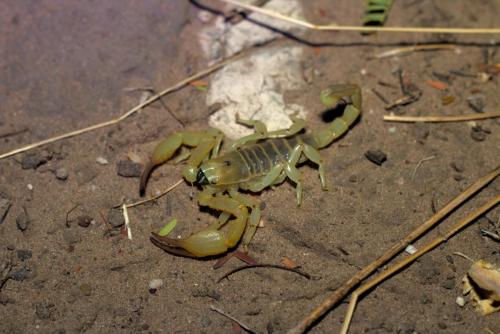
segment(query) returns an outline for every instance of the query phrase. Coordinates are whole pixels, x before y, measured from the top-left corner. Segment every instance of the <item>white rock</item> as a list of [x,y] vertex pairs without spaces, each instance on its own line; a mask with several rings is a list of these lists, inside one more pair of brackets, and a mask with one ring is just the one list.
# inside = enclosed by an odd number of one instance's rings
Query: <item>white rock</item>
[[101,165],[105,165],[109,164],[108,160],[103,157],[98,157],[97,159],[96,157],[96,162]]
[[161,287],[164,283],[165,282],[161,279],[153,279],[149,282],[148,287],[151,290],[156,290]]

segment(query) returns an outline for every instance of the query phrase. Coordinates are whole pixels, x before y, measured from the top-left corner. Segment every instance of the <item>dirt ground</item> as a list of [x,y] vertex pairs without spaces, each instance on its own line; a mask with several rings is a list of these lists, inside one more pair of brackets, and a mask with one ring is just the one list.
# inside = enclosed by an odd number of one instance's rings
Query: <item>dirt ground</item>
[[[137,166],[128,159],[137,155],[145,161],[158,139],[183,128],[204,129],[211,111],[204,101],[207,92],[188,85],[121,123],[0,160],[0,298],[0,333],[238,333],[231,320],[209,309],[213,304],[262,333],[283,333],[298,322],[335,289],[475,181],[500,164],[500,119],[472,123],[408,124],[383,122],[386,104],[374,91],[391,103],[402,96],[399,78],[422,94],[417,101],[391,110],[398,115],[450,115],[499,110],[498,73],[478,75],[500,61],[498,36],[383,34],[365,36],[352,32],[315,33],[306,31],[293,36],[283,36],[246,52],[258,52],[274,47],[303,47],[304,89],[282,92],[287,102],[307,106],[309,130],[323,125],[319,92],[332,83],[352,82],[363,87],[363,116],[346,135],[322,151],[330,190],[322,192],[314,166],[302,166],[305,182],[302,207],[296,207],[293,183],[266,190],[254,197],[264,203],[263,222],[250,245],[250,254],[261,262],[278,263],[287,256],[313,277],[309,280],[290,272],[264,268],[244,270],[217,284],[220,275],[242,264],[234,258],[218,271],[211,268],[217,259],[198,260],[170,255],[150,243],[149,236],[174,216],[179,220],[175,233],[185,235],[208,224],[215,218],[199,208],[192,194],[198,190],[185,183],[158,201],[129,209],[133,240],[129,240],[114,206],[139,200]],[[150,87],[159,91],[208,66],[196,37],[203,26],[196,3],[185,1],[28,1],[5,0],[0,3],[0,154],[33,142],[117,117],[137,104],[143,93],[129,88]],[[452,239],[369,293],[357,306],[350,333],[487,333],[500,332],[499,313],[484,317],[475,312],[469,299],[462,308],[456,303],[469,262],[454,252],[499,264],[499,244],[480,231],[500,232],[498,206]],[[397,26],[499,27],[499,0],[469,1],[397,0],[386,25]],[[359,24],[363,1],[302,1],[306,19],[320,23]],[[419,246],[500,192],[500,180],[496,180],[448,218],[445,224],[414,244]],[[148,194],[155,194],[180,179],[182,165],[167,164],[156,169],[148,183]],[[414,43],[444,43],[457,46],[457,50],[414,52],[400,57],[372,58],[377,53]],[[310,333],[338,333],[347,307],[343,302],[311,329]],[[380,167],[366,159],[365,152],[379,149],[388,156]],[[154,293],[147,284],[157,278],[165,283]],[[447,84],[443,91],[429,85],[429,79]],[[213,9],[223,9],[218,1],[205,1]]]

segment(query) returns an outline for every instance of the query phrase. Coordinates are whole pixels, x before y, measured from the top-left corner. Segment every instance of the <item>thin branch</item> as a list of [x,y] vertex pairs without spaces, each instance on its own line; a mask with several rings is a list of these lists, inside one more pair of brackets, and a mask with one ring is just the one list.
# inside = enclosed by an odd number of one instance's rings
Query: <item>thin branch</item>
[[487,119],[500,117],[500,110],[495,112],[488,112],[475,114],[463,115],[455,115],[433,116],[406,116],[388,115],[384,115],[383,118],[384,121],[395,122],[457,122],[466,121]]
[[431,156],[424,158],[418,161],[418,162],[412,173],[411,178],[412,182],[413,180],[414,182],[415,176],[419,168],[423,162],[428,161],[436,158],[434,157],[436,156]]
[[377,276],[373,279],[356,290],[351,294],[351,299],[340,334],[346,334],[350,324],[358,299],[367,291],[376,286],[389,277],[403,269],[423,255],[435,248],[446,241],[479,217],[500,203],[500,194],[491,199],[485,204],[478,209],[471,213],[461,221],[454,225],[442,236],[436,238],[422,246],[417,252],[405,258],[398,263],[392,266],[382,273]]
[[258,13],[313,30],[328,31],[347,31],[370,32],[401,32],[424,33],[458,34],[496,34],[500,33],[500,28],[469,28],[419,27],[384,27],[362,26],[351,26],[329,25],[318,25],[299,19],[290,17],[271,10],[262,8],[247,4],[234,0],[217,0],[219,1],[230,4]]
[[308,279],[312,278],[311,277],[308,273],[302,271],[296,268],[290,268],[285,266],[273,264],[259,263],[255,263],[257,264],[249,264],[238,267],[228,272],[221,277],[217,280],[217,283],[221,282],[222,280],[239,271],[252,268],[272,268],[284,270],[293,272],[298,274]]
[[463,192],[447,204],[428,220],[418,227],[399,242],[395,244],[384,253],[384,254],[354,275],[338,289],[331,294],[318,306],[308,315],[303,319],[293,328],[286,333],[291,334],[295,334],[302,333],[317,320],[345,297],[353,288],[400,252],[415,240],[438,223],[443,218],[478,191],[500,175],[500,167],[497,167],[495,170],[482,177],[470,186]]
[[247,331],[251,333],[257,333],[257,332],[253,330],[248,326],[239,320],[227,313],[213,305],[210,305],[210,309],[230,319],[235,322],[241,327]]
[[399,55],[406,54],[411,52],[422,51],[448,50],[453,51],[457,50],[457,47],[455,45],[445,44],[433,44],[429,45],[418,45],[393,49],[374,55],[373,58],[379,59]]
[[122,209],[125,225],[125,226],[127,230],[127,235],[129,240],[132,240],[132,235],[130,225],[130,220],[128,215],[127,206],[128,205],[124,204],[122,205]]
[[135,207],[136,206],[141,205],[150,201],[153,201],[163,196],[174,189],[178,186],[183,182],[183,179],[181,179],[161,193],[153,197],[149,198],[133,203],[125,205],[123,205],[127,208]]
[[209,74],[242,57],[244,55],[241,54],[222,61],[211,66],[191,76],[180,81],[174,85],[168,88],[140,103],[119,117],[108,121],[90,126],[74,131],[50,138],[10,151],[0,155],[0,160],[32,149],[38,147],[64,139],[76,136],[85,133],[116,124],[124,120],[143,108],[149,105],[162,97],[187,85],[194,80],[201,78]]
[[28,131],[30,129],[27,127],[25,127],[17,130],[13,130],[2,133],[0,133],[0,139],[3,138],[5,138],[13,136],[20,134],[21,134]]

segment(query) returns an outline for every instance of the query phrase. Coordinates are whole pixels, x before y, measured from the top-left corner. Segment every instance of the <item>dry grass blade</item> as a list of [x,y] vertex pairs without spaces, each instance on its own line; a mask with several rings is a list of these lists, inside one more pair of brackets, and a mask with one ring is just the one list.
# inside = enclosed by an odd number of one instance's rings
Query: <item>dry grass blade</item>
[[377,259],[361,270],[352,277],[339,288],[330,295],[308,315],[298,323],[295,327],[288,331],[288,334],[295,334],[302,333],[323,315],[344,298],[353,288],[384,264],[404,249],[417,238],[437,224],[443,218],[478,191],[500,175],[500,167],[497,167],[495,170],[482,177],[470,186],[463,192],[447,204],[428,220],[418,227],[399,242],[395,244]]
[[221,282],[223,279],[227,278],[231,275],[242,270],[253,268],[272,268],[279,269],[296,273],[308,279],[312,278],[311,277],[308,273],[302,271],[297,268],[291,268],[286,266],[273,264],[261,263],[257,263],[253,264],[249,264],[238,267],[228,272],[222,276],[217,280],[217,283]]
[[220,309],[213,305],[210,305],[211,310],[212,310],[230,319],[235,322],[241,327],[250,333],[257,333],[257,332],[253,330],[248,326],[239,320]]
[[165,195],[169,192],[176,188],[178,186],[183,182],[183,179],[181,179],[161,193],[153,197],[149,198],[133,203],[125,205],[126,208],[129,208],[144,204],[145,203],[156,200],[157,199]]
[[140,110],[164,96],[177,90],[187,85],[191,82],[207,75],[242,57],[242,55],[237,55],[213,65],[191,76],[180,81],[174,85],[149,98],[143,102],[137,105],[119,117],[102,123],[97,124],[74,131],[50,138],[10,151],[0,155],[0,160],[38,147],[64,139],[80,135],[89,132],[116,124],[124,120]]
[[373,279],[356,290],[352,294],[348,310],[340,334],[346,334],[348,330],[357,302],[358,298],[366,292],[413,262],[423,255],[435,248],[446,241],[479,217],[500,203],[500,194],[491,199],[485,204],[478,209],[471,213],[461,221],[454,225],[444,235],[434,239],[424,245],[415,253],[409,256],[398,263],[392,266],[382,273],[377,276]]
[[413,52],[420,51],[429,51],[444,50],[448,50],[453,51],[457,49],[457,47],[453,45],[447,44],[431,44],[429,45],[419,45],[407,47],[403,47],[390,50],[383,52],[373,56],[373,58],[379,59],[394,56],[406,54]]
[[243,3],[235,0],[219,0],[219,1],[230,4],[258,13],[297,25],[313,30],[332,31],[347,31],[370,32],[400,32],[423,33],[461,34],[496,34],[500,33],[500,28],[442,28],[420,27],[384,27],[362,26],[350,26],[328,25],[318,25],[302,20],[294,18],[278,13],[274,11]]
[[388,115],[384,115],[383,118],[384,121],[395,122],[457,122],[466,121],[487,119],[500,117],[500,110],[495,112],[488,112],[476,114],[464,115],[455,115],[433,116],[408,116]]

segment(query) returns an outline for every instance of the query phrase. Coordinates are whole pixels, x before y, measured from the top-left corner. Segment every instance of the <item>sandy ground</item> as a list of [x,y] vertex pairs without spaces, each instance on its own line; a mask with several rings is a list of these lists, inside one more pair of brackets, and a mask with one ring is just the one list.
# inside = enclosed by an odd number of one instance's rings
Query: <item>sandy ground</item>
[[[152,245],[148,235],[173,217],[180,219],[175,233],[185,235],[214,220],[208,212],[201,211],[191,195],[198,190],[185,183],[161,200],[129,210],[134,240],[128,240],[119,215],[109,209],[123,202],[138,200],[138,177],[124,177],[117,174],[137,175],[137,166],[127,160],[131,157],[146,158],[159,139],[182,128],[205,129],[212,110],[206,103],[207,92],[188,86],[116,126],[52,144],[0,161],[0,316],[0,332],[5,333],[236,333],[232,321],[210,310],[211,303],[226,311],[261,333],[282,333],[294,325],[336,288],[479,178],[500,164],[500,120],[441,124],[399,124],[382,122],[385,104],[374,90],[391,103],[402,96],[398,74],[401,69],[405,83],[415,85],[422,94],[416,102],[392,110],[398,114],[412,115],[476,113],[470,106],[494,112],[500,103],[497,74],[478,78],[485,65],[500,63],[496,36],[440,36],[403,34],[362,36],[356,33],[301,33],[282,37],[248,52],[264,52],[270,48],[302,47],[303,88],[282,91],[285,102],[305,107],[310,130],[323,125],[319,92],[332,83],[353,82],[363,87],[363,118],[342,138],[323,151],[330,190],[322,192],[314,165],[301,167],[306,181],[302,207],[296,207],[294,186],[289,182],[255,196],[264,204],[263,221],[250,246],[250,254],[261,262],[277,263],[288,256],[313,277],[309,280],[292,273],[269,269],[253,269],[240,272],[217,284],[221,274],[240,265],[234,258],[220,270],[211,269],[216,259],[198,260],[173,256]],[[61,133],[117,117],[140,101],[142,93],[131,88],[163,89],[207,66],[207,60],[198,42],[199,32],[209,24],[194,3],[177,1],[92,1],[1,1],[0,7],[0,153]],[[481,229],[498,233],[500,210],[496,208],[458,235],[370,293],[359,303],[350,333],[484,333],[487,328],[497,333],[500,328],[499,314],[484,317],[475,312],[469,301],[462,308],[454,302],[461,293],[461,280],[471,263],[453,253],[457,252],[498,264],[499,243],[481,234]],[[489,27],[499,26],[500,1],[477,1],[471,9],[469,1],[430,1],[396,0],[387,25]],[[350,1],[302,1],[305,17],[319,23],[358,24],[363,8]],[[456,43],[459,51],[431,51],[375,60],[373,55],[392,48],[416,43]],[[150,195],[178,181],[183,166],[168,164],[156,169],[148,185]],[[495,181],[446,220],[454,223],[500,191],[500,180]],[[344,302],[310,330],[311,334],[338,332],[347,306]],[[380,167],[364,158],[366,150],[382,150],[388,158]],[[151,279],[162,279],[164,283],[154,294],[147,288]],[[446,82],[444,91],[428,85],[429,80]],[[223,8],[216,2],[205,2],[213,8]],[[430,236],[415,243],[417,248]]]

